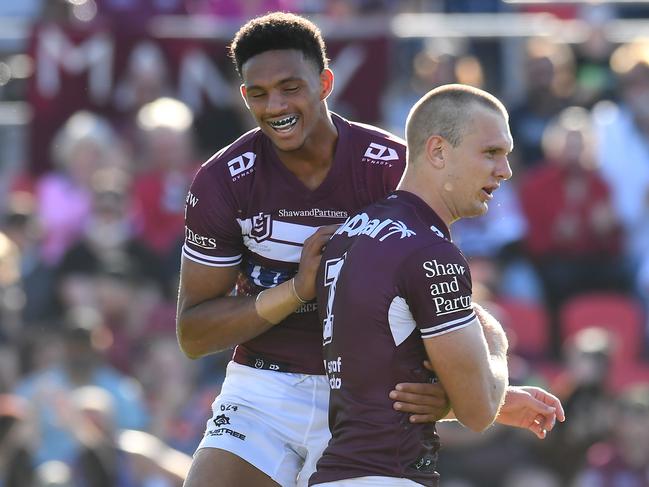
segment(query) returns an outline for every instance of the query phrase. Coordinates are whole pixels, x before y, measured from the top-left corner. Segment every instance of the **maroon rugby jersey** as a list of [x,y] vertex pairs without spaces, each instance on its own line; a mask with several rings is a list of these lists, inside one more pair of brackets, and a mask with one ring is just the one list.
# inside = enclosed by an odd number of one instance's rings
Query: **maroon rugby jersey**
[[467,326],[479,326],[471,304],[471,278],[467,262],[450,239],[448,228],[428,205],[412,193],[398,191],[347,220],[328,243],[318,273],[318,293],[319,313],[323,326],[325,365],[331,387],[329,424],[332,437],[310,481],[310,485],[343,479],[374,475],[407,478],[424,485],[437,486],[438,475],[435,471],[439,441],[434,424],[410,424],[407,414],[395,411],[389,393],[398,382],[423,382],[433,379],[421,364],[427,356],[422,340]]
[[[405,166],[405,146],[402,140],[378,128],[351,122],[332,114],[338,137],[333,163],[327,177],[317,189],[311,191],[281,163],[270,140],[258,129],[252,130],[219,152],[201,167],[187,196],[184,256],[192,261],[211,266],[240,266],[241,273],[236,288],[238,295],[253,295],[288,280],[296,273],[304,240],[320,226],[340,223],[361,208],[382,198],[396,187]],[[233,359],[239,363],[283,371],[313,374],[324,374],[322,366],[322,334],[314,301],[302,306],[294,313],[268,331],[236,348]]]

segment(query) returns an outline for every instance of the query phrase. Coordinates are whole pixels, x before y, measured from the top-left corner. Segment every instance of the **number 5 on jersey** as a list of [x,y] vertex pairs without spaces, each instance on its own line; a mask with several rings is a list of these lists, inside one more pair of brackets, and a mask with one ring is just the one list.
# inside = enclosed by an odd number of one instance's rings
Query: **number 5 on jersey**
[[335,297],[336,285],[338,278],[346,257],[346,252],[342,257],[335,259],[330,259],[325,262],[324,277],[324,285],[329,288],[328,293],[327,306],[325,319],[323,321],[323,346],[331,343],[333,336],[333,323],[334,319],[333,310],[333,305]]

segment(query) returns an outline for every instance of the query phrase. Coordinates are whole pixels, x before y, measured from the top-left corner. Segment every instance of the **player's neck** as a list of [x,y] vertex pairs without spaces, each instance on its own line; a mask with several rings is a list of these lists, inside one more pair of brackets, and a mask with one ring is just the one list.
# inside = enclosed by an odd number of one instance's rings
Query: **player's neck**
[[433,181],[422,174],[409,168],[404,175],[397,188],[399,190],[406,191],[414,194],[426,203],[442,220],[449,229],[453,221],[456,221],[447,203],[442,196],[442,189],[435,186],[438,181]]

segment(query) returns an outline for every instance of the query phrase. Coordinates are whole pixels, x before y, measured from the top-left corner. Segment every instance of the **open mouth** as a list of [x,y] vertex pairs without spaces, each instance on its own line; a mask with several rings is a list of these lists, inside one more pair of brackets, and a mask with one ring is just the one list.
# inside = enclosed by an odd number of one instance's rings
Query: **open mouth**
[[493,192],[498,189],[498,186],[488,186],[482,188],[482,192],[486,195],[487,199],[492,199],[493,197]]
[[294,127],[298,120],[298,117],[294,115],[291,115],[278,120],[268,121],[267,123],[276,131],[282,133],[288,132]]

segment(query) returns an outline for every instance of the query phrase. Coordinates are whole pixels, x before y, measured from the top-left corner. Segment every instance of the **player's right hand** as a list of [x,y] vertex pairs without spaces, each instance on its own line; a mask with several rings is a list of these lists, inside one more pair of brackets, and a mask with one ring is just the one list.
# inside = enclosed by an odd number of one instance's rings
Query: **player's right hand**
[[323,251],[328,241],[340,225],[330,225],[321,227],[313,233],[310,237],[306,239],[301,254],[298,272],[294,279],[295,289],[299,297],[305,300],[311,300],[315,298],[316,294],[316,276]]

